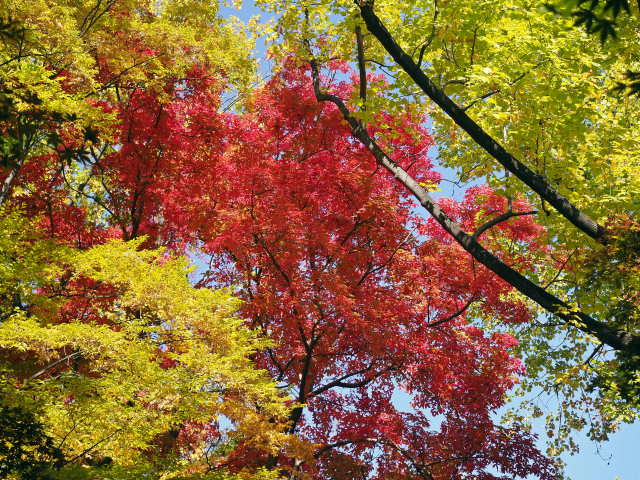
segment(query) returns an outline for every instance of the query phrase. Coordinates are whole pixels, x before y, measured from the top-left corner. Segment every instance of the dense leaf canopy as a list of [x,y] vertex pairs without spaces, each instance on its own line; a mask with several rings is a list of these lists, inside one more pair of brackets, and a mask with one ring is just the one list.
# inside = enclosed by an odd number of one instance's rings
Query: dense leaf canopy
[[[586,5],[568,5],[566,18],[539,2],[319,2],[265,0],[262,5],[280,15],[271,32],[271,53],[280,63],[267,82],[256,84],[251,41],[238,22],[218,18],[218,4],[207,1],[43,0],[34,5],[0,2],[0,154],[5,171],[0,199],[0,357],[2,361],[0,478],[168,478],[459,479],[558,478],[558,462],[549,458],[575,447],[570,432],[588,425],[597,440],[638,416],[639,324],[638,199],[636,99],[621,94],[637,69],[635,22],[607,25],[606,15],[625,16],[636,7],[593,4],[590,24]],[[540,402],[528,398],[501,423],[495,417],[515,389],[519,396],[540,389],[559,398],[558,410],[545,412]],[[547,457],[540,452],[526,417],[546,415],[552,444]],[[454,168],[463,198],[432,198],[443,181],[440,166]],[[411,399],[412,411],[399,410],[395,398],[401,392]]]
[[[524,384],[525,391],[538,383],[554,394],[562,391],[559,437],[553,452],[575,447],[566,434],[589,423],[583,410],[597,409],[590,425],[593,438],[604,438],[621,421],[632,421],[637,415],[637,403],[628,395],[637,385],[638,332],[637,265],[638,160],[634,148],[637,142],[637,99],[620,94],[621,82],[633,90],[633,72],[637,70],[636,6],[621,2],[562,3],[568,17],[554,15],[543,2],[357,2],[266,1],[261,4],[280,15],[273,39],[278,41],[277,52],[295,52],[300,59],[320,71],[329,59],[341,58],[360,69],[360,93],[349,98],[334,95],[329,84],[317,81],[316,98],[339,105],[354,134],[468,252],[549,313],[549,321],[530,323],[516,329],[531,381]],[[376,112],[428,111],[439,150],[438,159],[442,165],[456,169],[458,185],[484,178],[504,197],[524,196],[536,210],[535,222],[545,227],[548,258],[520,277],[500,261],[500,252],[466,234],[409,175],[401,171],[363,128]],[[380,71],[391,86],[383,99],[365,94],[366,71]],[[511,210],[497,210],[496,221],[508,218]],[[625,22],[610,23],[617,15]],[[593,14],[592,22],[581,21]]]

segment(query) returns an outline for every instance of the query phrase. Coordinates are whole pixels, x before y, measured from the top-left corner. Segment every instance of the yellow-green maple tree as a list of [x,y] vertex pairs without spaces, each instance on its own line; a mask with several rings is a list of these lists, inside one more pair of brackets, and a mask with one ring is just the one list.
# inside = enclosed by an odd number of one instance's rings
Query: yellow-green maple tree
[[[1,403],[4,424],[0,464],[5,478],[30,478],[24,472],[56,478],[137,478],[144,474],[154,478],[201,477],[221,478],[226,448],[240,444],[270,452],[289,449],[302,453],[309,449],[283,431],[286,425],[269,420],[287,417],[289,409],[280,391],[266,373],[253,368],[249,355],[270,343],[242,326],[242,320],[233,314],[238,302],[227,290],[196,289],[189,284],[188,260],[157,250],[139,251],[141,241],[114,241],[80,252],[39,238],[37,224],[14,211],[1,218],[0,274],[2,319],[0,327],[0,355],[3,361]],[[9,435],[11,421],[21,414],[25,423],[36,424],[42,437],[48,439],[48,446],[23,444]],[[269,473],[246,469],[246,475],[269,478]],[[233,424],[225,429],[217,422],[222,415]],[[27,465],[17,469],[20,459],[26,459]]]
[[[286,400],[263,373],[254,369],[247,357],[266,344],[245,329],[233,314],[237,301],[226,291],[195,290],[188,284],[187,260],[159,251],[140,251],[141,240],[129,244],[109,243],[81,253],[42,238],[36,221],[23,218],[15,208],[2,211],[2,320],[0,340],[7,367],[3,371],[2,403],[8,424],[27,426],[45,441],[12,444],[18,436],[4,435],[3,475],[9,474],[12,464],[24,467],[20,475],[40,475],[43,466],[52,476],[103,475],[85,467],[110,464],[108,476],[122,477],[153,473],[156,477],[221,473],[226,447],[240,443],[269,452],[295,442],[268,420],[287,415]],[[217,79],[216,88],[246,89],[253,77],[252,41],[237,23],[218,18],[219,3],[195,1],[98,0],[92,1],[41,0],[33,3],[0,1],[0,106],[2,110],[0,155],[7,172],[0,194],[0,205],[7,201],[13,182],[26,162],[38,162],[41,155],[56,152],[62,163],[82,171],[82,162],[103,148],[117,122],[111,105],[127,101],[131,92],[150,91],[162,98],[171,87],[195,75]],[[219,433],[215,424],[220,415],[232,420],[234,427]],[[83,309],[70,304],[84,297]],[[93,287],[108,293],[90,295]]]

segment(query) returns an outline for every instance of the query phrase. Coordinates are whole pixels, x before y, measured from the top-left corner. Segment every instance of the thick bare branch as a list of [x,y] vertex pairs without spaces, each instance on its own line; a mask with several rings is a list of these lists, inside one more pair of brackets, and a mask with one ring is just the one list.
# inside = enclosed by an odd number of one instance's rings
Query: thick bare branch
[[356,30],[355,28],[357,42],[358,62],[359,70],[360,90],[359,94],[360,98],[363,102],[366,102],[367,90],[366,66],[365,62],[364,49],[363,39],[360,25],[356,25]]
[[483,149],[545,200],[580,230],[595,239],[604,239],[605,229],[583,213],[566,198],[548,184],[541,176],[536,174],[509,153],[494,139],[467,115],[463,109],[434,84],[431,80],[402,48],[398,45],[384,25],[373,11],[373,2],[357,2],[363,19],[368,29],[380,42],[385,49],[402,69],[407,73],[429,98],[433,101],[446,113]]

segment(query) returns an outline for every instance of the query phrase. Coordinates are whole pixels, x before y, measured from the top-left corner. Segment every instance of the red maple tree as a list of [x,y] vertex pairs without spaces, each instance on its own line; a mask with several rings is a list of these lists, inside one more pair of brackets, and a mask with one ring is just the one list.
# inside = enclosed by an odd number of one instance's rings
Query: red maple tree
[[[553,464],[536,449],[536,438],[517,425],[499,426],[493,417],[523,368],[510,352],[516,341],[506,333],[484,331],[474,319],[481,315],[512,323],[530,320],[525,303],[510,295],[512,288],[467,255],[438,225],[415,215],[413,201],[387,172],[379,171],[369,152],[352,136],[336,106],[317,103],[306,70],[288,66],[256,93],[245,114],[220,113],[220,86],[199,71],[158,93],[137,90],[119,103],[95,106],[117,110],[120,125],[111,142],[96,146],[83,168],[88,177],[72,176],[56,152],[25,164],[12,202],[26,205],[32,214],[45,213],[52,237],[84,248],[113,236],[127,240],[145,235],[148,246],[163,245],[181,253],[192,247],[207,258],[208,268],[199,283],[203,286],[231,286],[245,302],[240,313],[250,325],[276,342],[253,360],[271,373],[299,404],[289,419],[289,430],[318,445],[315,465],[306,465],[282,452],[276,457],[238,447],[226,465],[239,470],[249,462],[306,473],[317,479],[429,479],[452,478],[504,479],[530,475],[545,479],[555,478]],[[419,181],[437,185],[439,178],[426,154],[432,142],[420,115],[384,119],[394,136],[379,134],[393,157]],[[474,228],[479,212],[500,210],[508,200],[483,186],[470,190],[463,202],[443,201],[443,208],[460,223]],[[539,228],[526,216],[492,229],[490,236],[534,249]],[[527,269],[529,257],[515,248],[500,252],[509,264]],[[402,390],[411,398],[412,412],[401,411],[394,401],[394,394]],[[346,99],[354,85],[345,80],[334,87]]]
[[[230,135],[238,142],[216,169],[223,179],[192,205],[202,250],[211,256],[204,284],[236,286],[245,303],[242,313],[253,326],[278,343],[255,360],[288,388],[301,405],[290,415],[291,430],[318,445],[316,478],[460,478],[474,474],[480,478],[503,478],[531,474],[546,478],[554,474],[551,464],[535,449],[535,439],[517,426],[507,428],[496,425],[492,417],[523,368],[508,352],[516,341],[507,334],[486,333],[466,320],[465,314],[470,305],[504,321],[528,321],[526,305],[509,297],[510,287],[475,262],[436,225],[412,214],[413,202],[387,173],[377,172],[375,161],[349,133],[337,108],[317,103],[304,70],[290,68],[272,80],[255,98],[251,114],[233,119]],[[395,119],[395,136],[388,142],[398,161],[422,182],[439,182],[426,154],[432,141],[418,116]],[[474,224],[479,210],[491,210],[508,202],[485,187],[471,190],[463,203],[446,202],[449,211],[463,223]],[[532,243],[541,232],[529,218],[503,225],[496,234],[517,242]],[[412,396],[413,413],[398,411],[391,397],[399,388]],[[304,468],[284,454],[266,461],[273,466],[277,462]],[[510,263],[526,266],[526,255],[511,254]],[[353,84],[344,82],[336,87],[347,97]]]

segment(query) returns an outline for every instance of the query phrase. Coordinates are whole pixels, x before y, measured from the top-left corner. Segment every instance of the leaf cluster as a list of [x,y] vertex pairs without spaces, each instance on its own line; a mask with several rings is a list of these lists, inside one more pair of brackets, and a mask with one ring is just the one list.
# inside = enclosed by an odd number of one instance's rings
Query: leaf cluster
[[[151,251],[139,251],[140,242],[112,243],[77,253],[39,240],[38,235],[22,230],[25,220],[17,213],[3,216],[3,298],[19,299],[18,306],[7,306],[0,329],[0,353],[7,366],[3,373],[3,421],[8,422],[2,432],[2,462],[26,478],[48,465],[52,472],[77,465],[98,467],[113,463],[124,470],[145,465],[148,471],[181,474],[209,471],[224,442],[241,442],[271,450],[289,442],[281,424],[270,423],[268,419],[286,416],[288,409],[274,383],[252,365],[248,357],[267,344],[241,325],[241,320],[232,316],[238,302],[225,291],[197,290],[188,284],[186,260]],[[191,444],[170,431],[188,427],[195,436]],[[223,431],[216,425],[221,414],[235,422],[233,428]],[[74,318],[70,322],[60,315]]]
[[[0,478],[4,479],[16,477],[26,480],[39,480],[52,465],[60,466],[64,460],[62,452],[54,446],[54,440],[46,434],[44,425],[39,422],[32,411],[23,409],[19,406],[7,404],[3,401],[0,411],[0,427],[3,431],[0,446]],[[5,384],[0,392],[1,398],[5,401],[5,391],[6,385]]]

